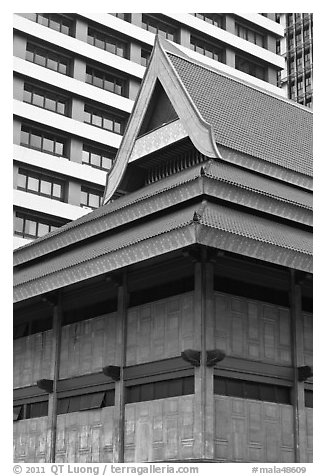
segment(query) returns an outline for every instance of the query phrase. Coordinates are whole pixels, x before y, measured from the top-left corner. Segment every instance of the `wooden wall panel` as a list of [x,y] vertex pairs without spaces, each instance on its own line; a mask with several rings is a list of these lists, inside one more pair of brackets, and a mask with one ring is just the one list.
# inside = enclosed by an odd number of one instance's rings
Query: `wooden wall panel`
[[19,463],[45,463],[48,459],[50,444],[50,434],[48,428],[48,417],[42,417],[14,422],[13,426],[14,438],[13,436],[14,446],[14,462]]
[[128,309],[127,360],[127,365],[131,365],[173,357],[180,355],[181,351],[192,347],[193,343],[194,316],[193,307],[193,293],[187,293],[182,295],[176,296],[140,306],[135,307]]
[[311,408],[307,408],[305,409],[306,415],[306,425],[307,443],[306,447],[307,449],[307,453],[306,451],[307,457],[307,462],[309,463],[313,463],[313,409]]
[[309,313],[303,313],[302,315],[303,323],[304,355],[304,364],[307,365],[313,365],[313,315]]
[[57,427],[56,454],[56,463],[81,463],[112,462],[112,455],[113,449],[112,444],[114,407],[107,407],[102,409],[70,413],[58,416]]
[[263,463],[272,462],[284,463],[289,462],[294,462],[293,413],[292,406],[223,396],[215,396],[215,459],[222,462],[259,462]]
[[194,395],[176,397],[151,401],[128,404],[126,405],[125,424],[125,462],[143,462],[194,458],[193,448],[194,444]]
[[87,320],[67,325],[62,328],[61,352],[60,367],[60,379],[101,371],[105,365],[117,365],[116,348],[121,344],[117,341],[116,334],[116,313],[112,313]]
[[36,384],[36,381],[42,378],[50,378],[52,350],[52,330],[35,334],[17,339],[13,340],[13,352],[14,356],[13,361],[13,379],[14,388],[22,387]]
[[291,365],[290,315],[289,310],[279,306],[221,293],[215,291],[215,340],[217,348],[224,350],[228,356],[240,357],[264,362]]

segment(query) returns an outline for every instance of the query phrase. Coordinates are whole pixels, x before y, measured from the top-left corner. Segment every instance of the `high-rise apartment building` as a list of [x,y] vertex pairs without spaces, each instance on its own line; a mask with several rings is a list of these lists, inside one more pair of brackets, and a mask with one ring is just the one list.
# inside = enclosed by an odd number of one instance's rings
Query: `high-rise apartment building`
[[311,108],[313,104],[312,90],[313,76],[313,13],[284,13],[278,15],[277,19],[283,27],[285,31],[284,37],[277,41],[277,52],[285,58],[285,69],[279,72],[279,84],[284,90],[289,98],[294,100],[299,103]]
[[284,32],[283,26],[275,21],[275,14],[227,14],[205,13],[171,15],[127,13],[109,14],[28,14],[14,14],[14,146],[13,150],[14,168],[14,222],[15,248],[89,212],[100,205],[104,190],[107,173],[112,165],[147,66],[156,34],[180,45],[194,58],[206,64],[218,64],[221,71],[284,96],[286,92],[277,87],[277,75],[284,67],[285,60],[276,51],[277,41],[283,38]]

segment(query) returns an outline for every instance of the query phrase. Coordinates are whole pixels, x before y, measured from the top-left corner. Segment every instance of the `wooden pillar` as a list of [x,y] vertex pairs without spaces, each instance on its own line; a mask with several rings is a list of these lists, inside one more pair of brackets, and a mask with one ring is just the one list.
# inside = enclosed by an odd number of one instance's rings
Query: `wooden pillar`
[[50,435],[50,449],[47,462],[54,463],[55,461],[57,426],[57,383],[59,378],[60,362],[61,335],[62,319],[62,313],[61,296],[59,293],[58,297],[53,306],[53,315],[52,356],[51,363],[52,361],[51,378],[53,381],[53,392],[49,394],[49,405],[48,412]]
[[118,289],[117,331],[117,341],[119,352],[120,380],[116,382],[115,389],[114,429],[113,438],[113,463],[120,463],[124,462],[124,437],[125,415],[125,397],[124,374],[124,368],[126,364],[126,349],[127,327],[128,296],[127,285],[127,275],[124,273],[122,280],[119,284]]
[[214,335],[212,327],[213,323],[213,267],[212,263],[207,263],[206,250],[202,248],[201,253],[201,259],[195,263],[194,267],[195,279],[194,304],[195,310],[195,325],[194,350],[201,350],[201,362],[199,367],[195,367],[194,375],[195,379],[195,430],[194,457],[200,459],[212,459],[214,455],[214,406],[213,385],[214,373],[213,368],[206,367],[206,351],[214,348]]
[[304,382],[298,382],[298,367],[304,365],[304,350],[303,331],[301,286],[296,282],[294,270],[290,270],[290,300],[291,316],[292,338],[292,358],[294,370],[293,400],[294,422],[294,434],[295,456],[295,462],[299,462],[302,463],[307,462],[306,447],[306,424],[305,405]]

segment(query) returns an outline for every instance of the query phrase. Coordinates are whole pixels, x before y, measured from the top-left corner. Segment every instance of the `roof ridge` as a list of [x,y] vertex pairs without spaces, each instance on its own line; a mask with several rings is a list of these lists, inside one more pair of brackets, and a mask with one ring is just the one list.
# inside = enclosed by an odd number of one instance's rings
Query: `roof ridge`
[[282,100],[284,102],[299,109],[309,113],[313,114],[313,111],[307,107],[300,104],[287,98],[272,92],[257,85],[252,84],[248,81],[240,79],[234,76],[230,73],[225,72],[218,69],[218,66],[215,67],[201,62],[197,59],[191,58],[184,53],[180,51],[181,52],[167,51],[166,50],[166,54],[178,57],[183,60],[188,62],[195,66],[203,68],[208,70],[216,74],[218,74],[243,85],[259,92],[270,96],[276,99]]

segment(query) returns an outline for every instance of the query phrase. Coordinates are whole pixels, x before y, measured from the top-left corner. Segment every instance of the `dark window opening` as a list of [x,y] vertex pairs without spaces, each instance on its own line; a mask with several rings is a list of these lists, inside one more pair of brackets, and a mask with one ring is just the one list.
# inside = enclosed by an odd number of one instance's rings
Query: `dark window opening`
[[117,311],[117,299],[104,301],[87,306],[81,306],[83,307],[73,309],[69,311],[64,311],[63,318],[63,325],[66,325],[97,317],[102,315],[111,313]]
[[257,382],[247,381],[236,379],[221,377],[214,377],[214,394],[222,395],[247,399],[251,399],[285,404],[291,404],[291,388],[289,387],[282,386]]
[[170,283],[163,283],[149,289],[132,292],[130,295],[129,307],[136,306],[168,297],[188,292],[193,291],[194,287],[194,280],[193,276],[185,277],[180,280],[174,281]]
[[309,408],[313,408],[313,391],[311,390],[306,390],[304,391],[305,397],[305,406]]
[[263,66],[246,59],[236,55],[235,60],[235,68],[238,70],[248,74],[262,80],[266,80],[266,68]]
[[17,406],[14,406],[13,409],[13,421],[17,421],[21,419],[22,419],[22,410],[23,406],[21,405]]
[[260,286],[252,283],[248,283],[227,278],[216,276],[214,278],[214,290],[227,293],[228,294],[232,294],[270,303],[277,304],[285,307],[289,307],[289,299],[288,292],[276,289]]
[[114,398],[115,390],[109,390],[105,391],[88,394],[71,396],[72,397],[60,398],[58,400],[58,408],[57,410],[58,414],[70,413],[79,411],[92,410],[114,405]]
[[184,377],[176,379],[167,380],[131,386],[126,388],[126,403],[132,403],[159,399],[192,394],[194,393],[194,376]]

